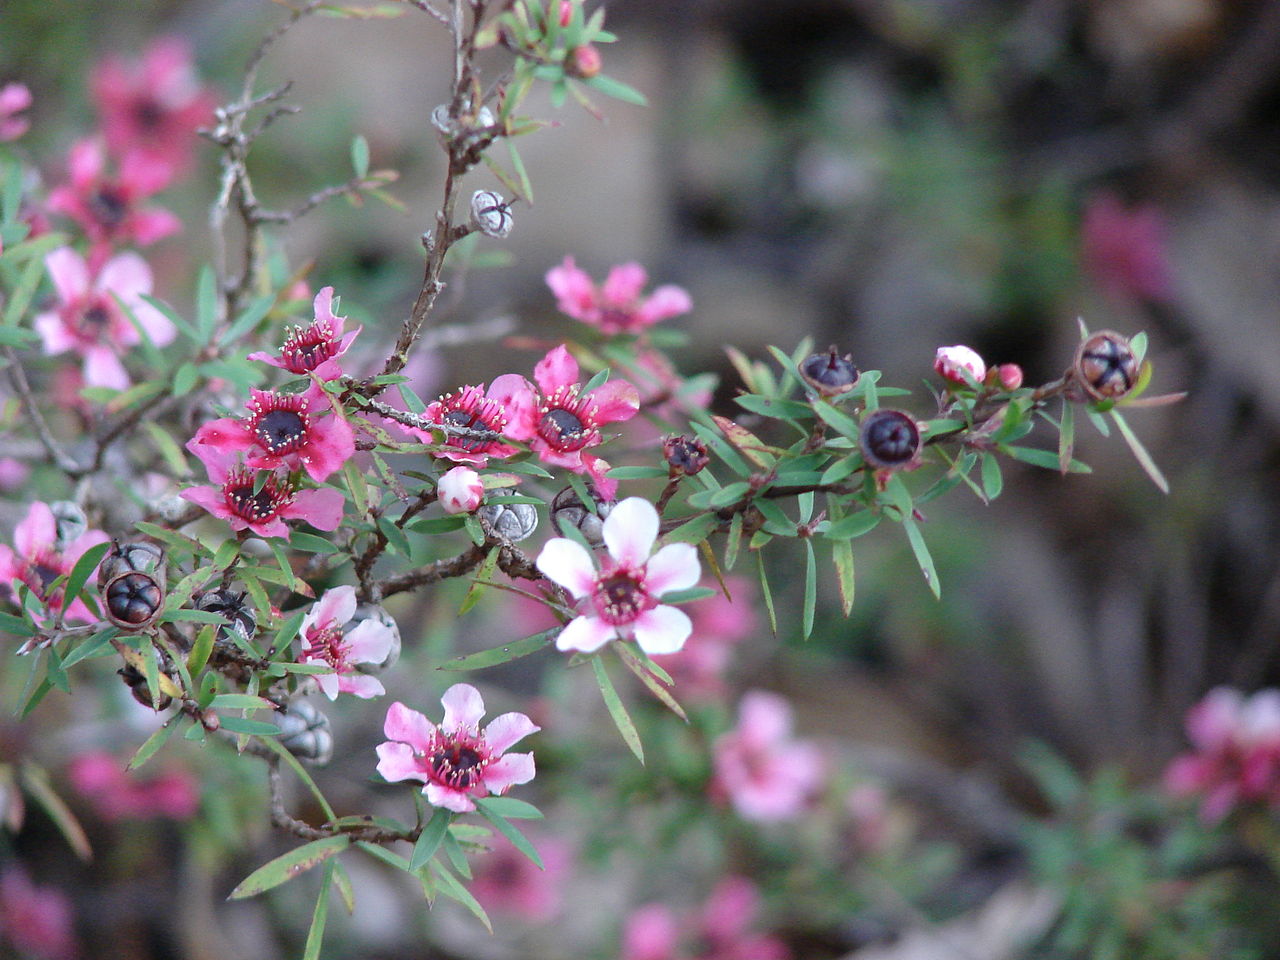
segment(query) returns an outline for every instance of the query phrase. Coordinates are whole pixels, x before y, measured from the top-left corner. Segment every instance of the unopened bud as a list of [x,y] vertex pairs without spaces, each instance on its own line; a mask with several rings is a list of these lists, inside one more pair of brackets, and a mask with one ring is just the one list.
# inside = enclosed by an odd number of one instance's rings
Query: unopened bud
[[982,357],[974,350],[964,345],[938,347],[935,355],[934,368],[937,373],[950,382],[962,386],[968,385],[963,372],[967,372],[974,381],[981,383],[986,375],[986,364]]
[[475,191],[471,200],[471,223],[474,229],[491,238],[499,239],[507,237],[510,233],[513,225],[513,218],[510,211],[510,206],[501,195],[489,190]]
[[921,447],[921,438],[919,428],[914,418],[904,412],[888,409],[879,409],[867,415],[860,428],[859,445],[865,461],[878,470],[911,469],[918,465]]
[[1011,391],[1016,390],[1021,387],[1024,379],[1023,369],[1017,364],[1008,363],[997,366],[997,376],[999,384],[1004,390]]
[[822,396],[827,397],[839,396],[852,390],[857,383],[860,375],[858,368],[853,364],[851,355],[840,356],[836,347],[832,345],[826,352],[815,353],[806,358],[799,366],[799,371],[805,382]]
[[573,49],[566,58],[565,69],[569,75],[582,79],[590,79],[596,76],[601,72],[603,65],[602,57],[597,48],[591,44],[584,44]]
[[559,9],[559,24],[562,28],[569,26],[572,20],[575,5],[573,0],[560,0]]
[[685,435],[673,435],[665,438],[663,442],[663,453],[672,475],[696,475],[709,464],[709,458],[706,445],[699,439]]

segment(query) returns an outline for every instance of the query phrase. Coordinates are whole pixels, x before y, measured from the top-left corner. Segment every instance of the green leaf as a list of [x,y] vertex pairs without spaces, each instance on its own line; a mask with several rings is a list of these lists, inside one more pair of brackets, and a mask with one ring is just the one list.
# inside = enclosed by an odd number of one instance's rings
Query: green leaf
[[197,675],[205,666],[212,651],[217,630],[215,626],[211,624],[202,628],[197,634],[187,658],[187,664],[188,672],[193,676]]
[[342,474],[357,510],[359,516],[367,516],[369,507],[369,499],[367,482],[364,475],[353,458],[346,461],[343,467]]
[[837,581],[842,604],[843,613],[846,618],[850,615],[854,602],[855,591],[854,558],[851,541],[847,539],[831,540],[833,561],[837,574]]
[[265,698],[248,694],[232,693],[218,694],[210,705],[216,709],[277,709],[273,702]]
[[168,741],[181,725],[178,715],[171,718],[161,727],[152,734],[139,748],[128,763],[126,769],[132,771],[140,768]]
[[322,537],[300,532],[293,532],[289,538],[290,546],[305,552],[323,554],[333,554],[341,552],[339,547],[330,541]]
[[25,268],[19,281],[9,295],[9,301],[4,314],[3,325],[8,328],[16,328],[26,313],[45,271],[44,261],[40,258],[32,258]]
[[629,85],[610,77],[600,74],[585,81],[586,85],[609,97],[625,102],[640,106],[647,106],[647,100],[643,94]]
[[1058,459],[1060,472],[1066,474],[1070,465],[1074,448],[1074,405],[1069,401],[1064,401],[1062,414],[1059,425],[1059,446]]
[[623,480],[661,479],[666,479],[670,473],[667,469],[653,466],[622,466],[613,468],[605,475],[612,479]]
[[482,802],[488,807],[507,819],[524,819],[529,820],[544,819],[544,814],[535,806],[519,799],[502,796],[490,796],[476,803]]
[[273,295],[268,294],[256,298],[250,302],[237,318],[220,337],[218,342],[220,346],[225,347],[236,343],[244,336],[253,331],[274,305],[275,299]]
[[528,859],[540,869],[545,869],[544,865],[536,850],[527,838],[515,827],[497,810],[491,807],[485,798],[476,798],[474,802],[479,812]]
[[860,428],[857,422],[822,399],[815,399],[812,404],[814,411],[822,421],[843,435],[856,442],[860,434]]
[[203,346],[210,343],[217,320],[218,295],[216,277],[212,268],[206,265],[201,270],[197,278],[195,330],[192,339],[199,345]]
[[824,538],[832,540],[850,540],[868,533],[880,523],[882,516],[879,512],[863,508],[854,513],[832,522],[823,532]]
[[365,136],[361,134],[354,137],[351,144],[351,155],[353,170],[357,179],[364,179],[368,173],[370,158],[369,144]]
[[385,516],[378,517],[378,528],[385,538],[390,548],[395,552],[407,558],[411,556],[411,548],[408,540],[402,529],[396,526],[394,522]]
[[78,597],[87,579],[111,548],[110,542],[97,544],[89,548],[75,563],[68,577],[65,587],[64,604],[69,605]]
[[815,550],[811,539],[805,539],[806,555],[803,612],[802,617],[802,637],[807,640],[811,636],[813,627],[816,607],[816,586],[817,582]]
[[[1001,444],[999,450],[1014,459],[1039,467],[1056,471],[1061,469],[1058,453],[1034,448]],[[1067,465],[1066,472],[1085,474],[1093,473],[1091,468],[1077,460],[1072,459]]]
[[119,628],[112,626],[108,626],[95,633],[69,652],[63,661],[62,666],[65,671],[85,659],[90,659],[104,654],[111,646],[111,640],[119,634]]
[[546,648],[549,642],[561,632],[563,626],[557,626],[514,642],[464,656],[459,656],[437,667],[438,670],[451,671],[461,671],[481,669],[505,663],[530,655]]
[[325,864],[322,879],[304,949],[303,960],[319,960],[320,951],[326,926],[329,906],[329,893],[338,861],[330,861]]
[[768,615],[772,633],[777,636],[777,618],[771,591],[764,565],[763,552],[757,552],[758,579],[761,585],[762,598],[765,604]]
[[[622,662],[644,685],[658,700],[685,722],[689,722],[687,714],[670,692],[646,667],[635,650],[627,643],[616,643],[612,646]],[[666,682],[671,682],[669,676]]]
[[142,299],[156,309],[170,321],[178,331],[195,344],[202,346],[206,345],[208,341],[208,336],[202,337],[185,319],[166,303],[152,296],[143,294]]
[[356,846],[373,857],[398,870],[409,872],[408,861],[403,857],[377,844],[365,841],[357,841]]
[[528,203],[532,205],[534,201],[533,188],[524,163],[514,143],[513,139],[508,137],[505,142],[507,146],[513,169],[519,181],[520,192]]
[[282,730],[274,724],[233,716],[220,717],[221,729],[235,733],[250,735],[266,738],[281,736]]
[[1128,446],[1140,465],[1160,491],[1166,494],[1170,492],[1169,484],[1163,474],[1141,442],[1131,429],[1118,410],[1112,409],[1110,413]]
[[940,585],[933,561],[918,525],[912,516],[905,516],[902,522],[907,534],[912,549],[922,574],[934,595],[940,598]]
[[87,862],[92,859],[92,851],[87,835],[71,810],[52,787],[47,774],[43,769],[24,761],[20,768],[20,778],[25,790],[47,814],[68,844],[80,859]]
[[312,841],[270,861],[252,872],[231,893],[227,899],[245,899],[282,885],[346,849],[350,844],[350,837],[341,835]]
[[477,572],[460,606],[458,615],[461,616],[467,613],[479,600],[485,586],[492,582],[502,548],[501,545],[495,545],[489,552],[485,560]]
[[438,883],[438,889],[440,893],[460,903],[479,919],[489,932],[493,932],[492,924],[483,908],[458,880],[438,861],[432,861],[429,868]]
[[1002,475],[998,459],[992,453],[984,452],[981,457],[982,485],[987,500],[994,500],[1000,495],[1003,485]]
[[409,871],[417,872],[426,867],[441,845],[453,819],[452,812],[444,808],[437,808],[429,821],[423,828],[414,846],[409,862]]
[[785,420],[789,422],[808,420],[812,420],[814,412],[811,406],[802,402],[776,397],[767,397],[754,394],[746,394],[733,398],[736,403],[747,411],[766,417]]
[[640,762],[644,764],[644,753],[638,732],[616,691],[603,663],[601,656],[597,654],[591,657],[592,668],[606,706],[610,715],[627,745]]
[[714,513],[703,513],[694,517],[663,536],[661,540],[665,543],[685,542],[695,544],[702,541],[719,526],[720,520]]

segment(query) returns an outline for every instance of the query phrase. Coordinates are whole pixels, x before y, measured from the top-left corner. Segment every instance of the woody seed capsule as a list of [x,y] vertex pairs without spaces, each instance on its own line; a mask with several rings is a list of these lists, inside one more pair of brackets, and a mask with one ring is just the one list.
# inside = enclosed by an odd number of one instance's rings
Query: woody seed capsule
[[471,226],[489,238],[502,239],[509,235],[513,225],[513,218],[510,211],[510,206],[499,193],[487,190],[479,190],[474,193],[471,200]]
[[840,356],[834,344],[825,352],[812,354],[800,364],[799,371],[806,383],[824,397],[832,397],[839,396],[852,390],[857,383],[860,375],[858,368],[854,365],[850,354]]
[[913,417],[900,411],[888,409],[881,409],[868,414],[860,428],[859,445],[864,458],[872,467],[883,470],[908,469],[918,465],[921,445],[920,430]]
[[1119,399],[1131,391],[1137,383],[1140,373],[1140,364],[1127,337],[1108,330],[1096,333],[1085,340],[1078,349],[1072,369],[1077,383],[1094,399],[1103,400]]

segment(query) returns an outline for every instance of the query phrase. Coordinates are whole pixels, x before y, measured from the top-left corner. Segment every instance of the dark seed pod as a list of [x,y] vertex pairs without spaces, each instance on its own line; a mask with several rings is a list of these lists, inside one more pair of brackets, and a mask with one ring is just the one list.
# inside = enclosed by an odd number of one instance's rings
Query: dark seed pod
[[1095,333],[1082,342],[1077,351],[1072,370],[1076,381],[1092,398],[1100,400],[1114,400],[1123,397],[1136,386],[1140,373],[1140,364],[1128,339],[1117,333],[1109,330]]
[[665,438],[663,444],[663,453],[672,475],[686,475],[691,476],[697,474],[710,463],[706,445],[698,438],[685,435],[673,435]]
[[136,571],[131,571],[120,574],[108,582],[103,592],[107,619],[116,626],[124,630],[133,631],[144,629],[152,624],[162,611],[164,604],[163,583],[150,574]]
[[514,503],[499,495],[491,495],[487,501],[477,509],[476,514],[485,526],[495,535],[513,543],[526,539],[536,530],[538,523],[538,514],[534,505],[522,502]]
[[280,741],[283,746],[302,761],[317,766],[324,766],[331,760],[333,752],[333,739],[329,718],[308,701],[302,700],[291,704],[272,718],[282,732]]
[[153,704],[145,676],[133,666],[127,665],[117,671],[129,688],[132,696],[137,702],[150,709],[162,711],[172,704],[172,697],[164,694],[160,695],[158,700]]
[[351,619],[343,627],[344,636],[365,621],[371,619],[391,630],[393,638],[391,649],[385,660],[379,663],[361,663],[356,666],[361,673],[373,674],[385,671],[397,662],[402,648],[401,635],[395,620],[382,605],[370,603],[359,603]]
[[900,411],[888,409],[880,409],[867,415],[860,426],[859,445],[865,460],[875,469],[911,469],[918,465],[921,448],[920,430],[914,418]]
[[595,502],[596,512],[592,513],[583,503],[572,486],[563,488],[553,499],[550,510],[551,521],[556,531],[560,532],[562,520],[579,530],[591,546],[600,546],[603,542],[602,528],[604,519],[608,516],[614,505],[613,501],[601,500],[593,484],[588,483],[585,488]]
[[256,614],[252,607],[245,603],[246,593],[220,589],[198,594],[194,601],[195,609],[219,614],[229,623],[218,628],[217,641],[235,644],[230,632],[234,631],[246,640],[253,637],[257,628]]
[[854,365],[850,353],[840,357],[837,347],[833,345],[825,352],[811,354],[800,364],[799,371],[805,382],[822,396],[827,397],[839,396],[852,390],[857,383],[860,376],[858,368]]
[[164,550],[160,547],[147,541],[139,541],[124,543],[113,541],[111,549],[98,567],[97,583],[100,591],[105,591],[108,583],[126,572],[137,572],[155,575],[164,565]]
[[63,550],[80,536],[85,533],[88,527],[86,515],[81,507],[76,502],[63,500],[51,503],[50,508],[55,520],[56,530],[55,546],[59,551]]

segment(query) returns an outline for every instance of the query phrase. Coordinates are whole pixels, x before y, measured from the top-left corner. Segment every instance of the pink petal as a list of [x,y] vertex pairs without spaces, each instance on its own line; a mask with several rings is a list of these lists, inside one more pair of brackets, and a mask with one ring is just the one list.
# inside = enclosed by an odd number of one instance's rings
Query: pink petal
[[341,524],[345,503],[345,496],[336,489],[328,488],[301,490],[295,496],[293,502],[280,512],[280,516],[285,518],[303,520],[319,530],[328,531],[334,530]]
[[562,343],[547,353],[534,369],[534,378],[543,393],[550,394],[560,387],[575,384],[579,379],[579,365]]
[[633,262],[613,267],[602,285],[602,297],[609,306],[628,307],[638,299],[648,279],[646,272],[640,264]]
[[336,317],[332,311],[332,303],[334,290],[332,286],[328,286],[321,289],[313,299],[314,320],[326,323],[335,337],[341,335],[345,318]]
[[445,709],[442,728],[447,731],[453,731],[461,728],[478,731],[480,723],[485,711],[484,703],[480,693],[475,687],[465,683],[458,683],[448,688],[440,700]]
[[425,777],[419,766],[413,750],[408,744],[401,742],[384,742],[376,746],[376,751],[380,759],[376,770],[387,782],[395,782],[411,779],[421,780]]
[[165,346],[172,342],[176,335],[176,329],[168,318],[159,310],[141,299],[125,299],[138,322],[155,346]]
[[490,764],[485,772],[483,780],[485,787],[494,794],[502,794],[512,786],[529,782],[535,777],[534,757],[532,753],[521,754],[508,754]]
[[600,497],[606,500],[612,500],[615,496],[619,482],[604,475],[611,469],[611,463],[586,451],[580,451],[579,458],[581,465],[594,484]]
[[430,746],[436,730],[435,725],[422,714],[407,707],[402,703],[397,701],[390,706],[384,724],[384,735],[391,740],[401,742],[423,754]]
[[84,259],[70,247],[59,247],[45,256],[45,264],[60,301],[64,304],[71,304],[89,291],[90,283],[88,268]]
[[536,430],[537,399],[535,388],[523,377],[516,374],[505,374],[494,379],[485,395],[500,404],[508,421],[503,433],[509,437],[519,440],[525,440],[532,436]]
[[229,519],[234,515],[227,504],[220,487],[204,485],[192,487],[180,492],[180,497],[200,506],[214,515],[223,519]]
[[56,521],[49,505],[41,501],[33,501],[24,519],[17,524],[14,533],[14,545],[19,555],[25,558],[33,558],[37,553],[53,550],[56,540]]
[[578,320],[589,321],[597,307],[594,284],[588,274],[576,267],[573,257],[566,257],[561,265],[550,269],[544,279],[556,297],[558,308],[567,315]]
[[285,368],[284,362],[274,355],[261,351],[257,351],[247,355],[246,359],[265,363],[281,369]]
[[208,464],[210,455],[219,454],[233,456],[237,453],[245,450],[253,445],[254,437],[247,427],[240,421],[232,418],[224,418],[206,423],[199,428],[195,436],[185,445],[187,450]]
[[311,428],[311,439],[306,448],[307,452],[301,459],[308,474],[317,482],[321,482],[339,469],[353,456],[355,451],[354,436],[352,429],[345,419],[335,414],[318,420]]
[[697,548],[687,543],[673,543],[663,547],[647,562],[645,576],[645,588],[656,599],[671,591],[687,589],[696,585],[700,576],[700,565]]
[[34,321],[34,327],[41,337],[44,353],[48,355],[55,355],[76,348],[79,342],[57,312],[48,312],[37,315]]
[[101,143],[95,139],[90,138],[76,142],[72,147],[68,155],[68,173],[73,187],[80,193],[87,192],[101,176],[105,158]]
[[248,523],[241,518],[233,515],[228,518],[233,530],[250,529],[257,535],[264,538],[271,537],[278,537],[284,539],[288,539],[290,531],[279,515],[265,522],[256,522]]
[[429,804],[447,809],[457,813],[473,812],[476,808],[474,803],[466,792],[450,788],[434,782],[428,782],[422,791]]
[[577,541],[557,537],[550,540],[546,543],[536,560],[538,570],[571,593],[576,600],[589,595],[594,591],[596,582],[596,571],[590,555]]
[[630,497],[615,505],[603,524],[602,531],[603,540],[610,554],[619,564],[635,570],[642,568],[648,559],[659,530],[659,517],[653,505],[641,497]]
[[756,745],[769,745],[786,739],[790,734],[792,723],[792,712],[788,701],[779,695],[759,690],[751,690],[744,695],[739,705],[739,731],[744,740]]
[[692,309],[693,304],[690,296],[683,288],[673,285],[666,285],[656,289],[653,293],[639,308],[636,315],[641,325],[648,326],[669,318],[687,313]]
[[673,653],[681,649],[692,632],[692,622],[684,612],[674,607],[666,605],[659,605],[641,614],[633,623],[634,636],[641,649],[651,655],[660,655]]
[[[334,673],[314,674],[314,679],[321,691],[329,700],[334,701],[341,691],[338,674]],[[309,660],[306,662],[322,662],[317,660]]]
[[352,663],[382,664],[390,654],[394,644],[395,634],[389,627],[374,619],[366,619],[357,624],[344,638],[348,646],[347,659]]
[[132,197],[139,200],[150,196],[164,189],[172,180],[174,171],[171,165],[144,151],[135,149],[127,151],[120,165],[120,182]]
[[557,638],[556,646],[560,651],[575,650],[589,653],[597,650],[616,637],[616,629],[600,618],[591,616],[579,616],[570,622]]
[[541,729],[526,715],[515,711],[498,716],[485,727],[484,732],[485,741],[495,753],[501,754],[521,739]]
[[326,591],[312,609],[304,622],[304,626],[310,624],[322,626],[332,624],[342,627],[353,617],[357,604],[354,585],[344,584]]
[[94,284],[94,289],[98,291],[112,291],[127,301],[131,301],[141,294],[150,294],[153,287],[153,280],[151,271],[145,260],[137,253],[130,251],[115,256],[104,265]]
[[183,225],[181,220],[169,210],[157,207],[138,211],[132,219],[132,232],[137,244],[145,246],[180,232]]
[[101,346],[89,346],[84,353],[84,377],[86,386],[101,386],[123,391],[129,388],[131,382],[120,360],[111,349]]
[[640,404],[639,391],[626,380],[612,379],[591,392],[589,396],[596,408],[595,421],[599,424],[629,420],[638,412]]
[[337,688],[340,692],[350,694],[362,699],[370,699],[384,695],[386,691],[382,683],[375,677],[362,674],[352,674],[337,676]]

